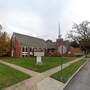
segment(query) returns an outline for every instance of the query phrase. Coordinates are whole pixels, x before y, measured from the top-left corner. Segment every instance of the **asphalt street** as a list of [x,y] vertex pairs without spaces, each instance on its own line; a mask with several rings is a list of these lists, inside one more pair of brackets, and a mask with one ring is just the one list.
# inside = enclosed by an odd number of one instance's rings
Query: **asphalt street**
[[80,71],[71,81],[64,90],[90,90],[90,59],[87,63]]

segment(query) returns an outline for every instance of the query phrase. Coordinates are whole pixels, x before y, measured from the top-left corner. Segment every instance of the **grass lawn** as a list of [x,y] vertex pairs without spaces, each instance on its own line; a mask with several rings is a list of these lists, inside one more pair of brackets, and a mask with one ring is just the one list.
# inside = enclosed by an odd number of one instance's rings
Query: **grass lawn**
[[15,64],[26,68],[31,70],[39,72],[43,72],[49,69],[60,65],[60,61],[62,58],[63,62],[64,63],[74,60],[76,58],[67,58],[53,57],[42,57],[43,65],[41,66],[37,66],[36,63],[36,58],[34,57],[31,57],[27,58],[3,58],[1,59],[7,62]]
[[88,53],[87,58],[90,58],[90,54],[89,55]]
[[86,60],[85,59],[81,59],[81,60],[74,63],[70,65],[62,70],[63,76],[63,80],[61,81],[60,78],[60,71],[50,76],[53,78],[62,82],[65,83],[66,83],[69,78],[78,70],[80,66],[86,62]]
[[26,79],[30,77],[30,76],[23,73],[10,67],[0,63],[0,90],[14,84],[21,81]]

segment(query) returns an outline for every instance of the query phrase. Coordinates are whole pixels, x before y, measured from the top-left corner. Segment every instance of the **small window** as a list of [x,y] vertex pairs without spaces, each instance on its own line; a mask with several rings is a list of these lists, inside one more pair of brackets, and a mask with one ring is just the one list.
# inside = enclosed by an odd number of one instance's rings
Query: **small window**
[[22,52],[24,52],[24,48],[22,48]]
[[30,48],[30,52],[32,52],[32,48]]
[[41,49],[41,52],[44,52],[44,49]]
[[27,49],[26,47],[26,51],[27,53]]

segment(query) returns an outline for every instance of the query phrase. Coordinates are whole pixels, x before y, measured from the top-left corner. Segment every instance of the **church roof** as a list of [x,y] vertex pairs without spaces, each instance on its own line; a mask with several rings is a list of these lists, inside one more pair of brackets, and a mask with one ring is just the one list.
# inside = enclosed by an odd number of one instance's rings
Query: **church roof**
[[27,46],[25,47],[34,48],[47,48],[47,46],[45,40],[38,38],[30,36],[17,33],[12,34],[14,35],[14,38],[15,36],[17,41],[18,39],[18,41],[21,46],[22,47]]
[[47,44],[47,48],[49,49],[56,48],[56,42],[46,42]]
[[[47,48],[49,49],[56,48],[56,42],[46,42],[47,44]],[[66,47],[68,47],[70,44],[71,43],[67,40],[63,42]]]
[[[45,48],[49,49],[56,48],[56,42],[45,42],[45,40],[38,38],[30,36],[17,33],[13,33],[13,36],[16,37],[16,41],[17,39],[21,47],[25,47],[24,46],[31,48]],[[67,48],[70,43],[69,42],[69,41],[64,41],[64,44]]]

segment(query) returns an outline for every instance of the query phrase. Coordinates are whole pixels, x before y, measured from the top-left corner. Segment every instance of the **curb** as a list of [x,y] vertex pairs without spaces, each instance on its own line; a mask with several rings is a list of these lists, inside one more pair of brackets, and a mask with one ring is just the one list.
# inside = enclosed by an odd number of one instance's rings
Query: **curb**
[[87,63],[89,61],[87,60],[84,64],[80,66],[78,70],[74,73],[64,85],[64,86],[61,87],[60,90],[64,90],[70,82],[77,74]]

